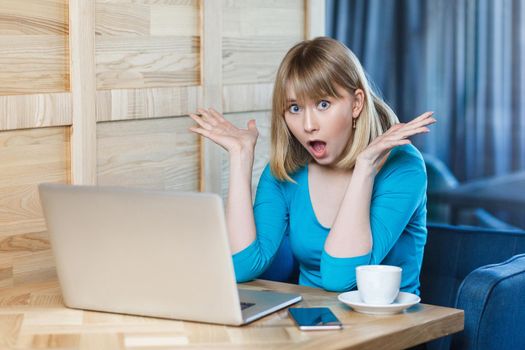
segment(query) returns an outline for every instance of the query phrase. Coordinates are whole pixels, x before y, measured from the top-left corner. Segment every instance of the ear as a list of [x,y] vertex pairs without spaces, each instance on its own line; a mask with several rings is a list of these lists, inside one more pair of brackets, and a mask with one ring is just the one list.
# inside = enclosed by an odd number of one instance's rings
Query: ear
[[356,89],[354,93],[354,99],[352,107],[352,117],[354,118],[358,118],[364,106],[364,101],[365,97],[364,93],[362,89]]

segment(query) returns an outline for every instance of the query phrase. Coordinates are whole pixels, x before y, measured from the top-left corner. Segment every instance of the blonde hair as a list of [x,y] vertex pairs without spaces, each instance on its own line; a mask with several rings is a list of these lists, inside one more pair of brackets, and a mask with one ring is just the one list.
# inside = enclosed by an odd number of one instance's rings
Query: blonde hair
[[271,150],[270,165],[273,175],[280,180],[293,181],[290,175],[310,161],[311,156],[289,131],[284,118],[284,114],[287,108],[287,85],[291,87],[299,101],[304,101],[308,99],[315,101],[326,97],[341,98],[335,88],[343,88],[353,95],[356,89],[361,89],[364,93],[363,107],[356,124],[353,140],[348,142],[341,158],[334,166],[341,169],[352,169],[355,164],[357,157],[370,143],[374,139],[399,121],[396,115],[387,104],[373,92],[367,79],[363,68],[358,59],[351,50],[341,43],[328,37],[319,37],[312,40],[306,40],[297,44],[288,51],[278,69],[273,92],[271,131]]

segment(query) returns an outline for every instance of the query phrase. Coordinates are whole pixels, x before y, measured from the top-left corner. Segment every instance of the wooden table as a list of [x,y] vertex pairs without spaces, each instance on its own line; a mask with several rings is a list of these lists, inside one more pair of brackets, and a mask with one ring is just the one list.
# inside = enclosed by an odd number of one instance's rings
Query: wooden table
[[233,327],[115,314],[76,310],[64,307],[57,281],[42,282],[8,289],[0,289],[0,349],[152,349],[181,348],[224,349],[228,348],[247,349],[253,348],[278,349],[401,349],[463,330],[464,315],[462,310],[419,304],[401,314],[388,316],[370,316],[357,313],[337,300],[337,294],[306,287],[259,280],[243,285],[256,289],[268,289],[301,293],[305,300],[295,306],[305,307],[328,306],[345,325],[342,331],[299,331],[288,316],[286,310],[275,313],[244,327]]

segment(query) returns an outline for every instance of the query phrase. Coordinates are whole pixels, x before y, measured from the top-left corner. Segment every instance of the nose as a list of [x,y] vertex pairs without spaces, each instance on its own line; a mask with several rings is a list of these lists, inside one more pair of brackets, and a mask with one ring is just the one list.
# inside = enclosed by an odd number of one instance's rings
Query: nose
[[303,125],[305,132],[310,133],[314,132],[319,130],[319,126],[317,118],[315,111],[313,111],[308,108],[305,111],[305,116],[303,121]]

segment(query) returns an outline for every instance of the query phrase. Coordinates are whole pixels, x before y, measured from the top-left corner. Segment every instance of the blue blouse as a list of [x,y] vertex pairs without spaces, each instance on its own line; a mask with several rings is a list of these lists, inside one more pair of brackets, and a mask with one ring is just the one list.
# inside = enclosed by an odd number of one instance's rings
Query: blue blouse
[[370,220],[373,243],[372,251],[365,255],[347,258],[332,257],[324,249],[324,244],[330,228],[322,226],[317,220],[311,201],[308,182],[308,166],[304,166],[291,176],[297,183],[278,180],[272,175],[268,164],[264,170],[259,182],[254,207],[254,213],[257,237],[248,247],[233,255],[233,260],[237,281],[242,282],[257,278],[270,264],[285,234],[289,234],[292,251],[300,266],[299,284],[303,285],[323,288],[330,291],[348,291],[356,287],[355,268],[360,265],[375,264],[393,265],[402,267],[401,291],[419,294],[419,277],[426,238],[426,194],[427,178],[423,158],[417,149],[411,145],[397,146],[392,150],[382,168],[375,177],[371,199]]

